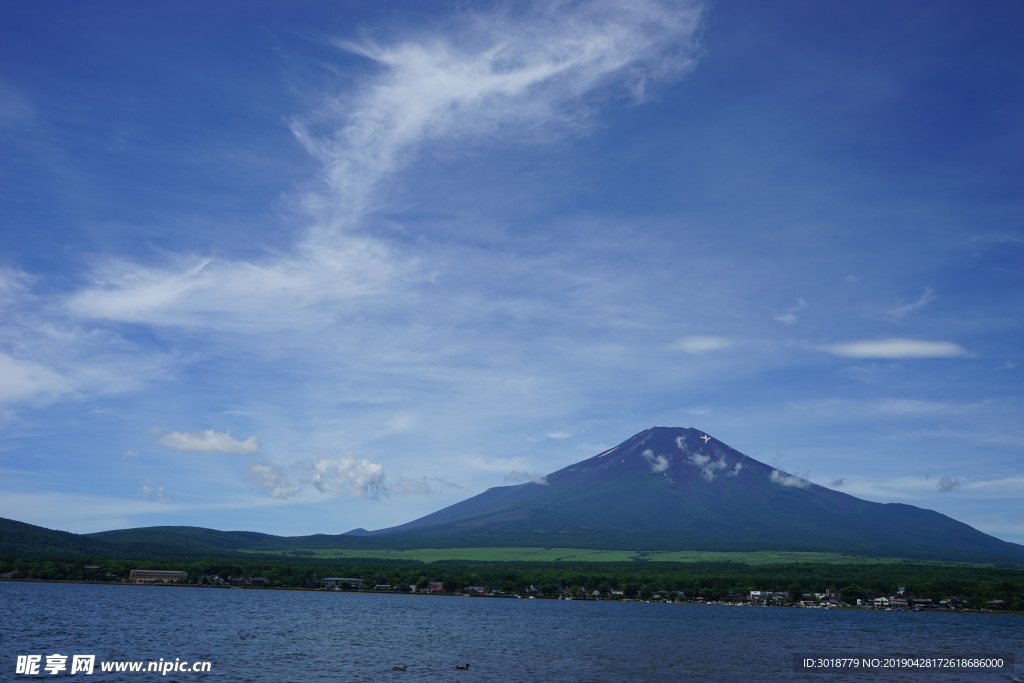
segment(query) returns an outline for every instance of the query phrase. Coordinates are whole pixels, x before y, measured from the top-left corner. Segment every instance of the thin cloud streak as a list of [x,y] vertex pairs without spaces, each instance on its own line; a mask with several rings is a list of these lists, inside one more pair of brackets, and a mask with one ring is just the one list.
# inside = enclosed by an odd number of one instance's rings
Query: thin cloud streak
[[684,337],[672,344],[672,348],[694,355],[699,355],[731,348],[736,344],[735,340],[728,337],[711,335],[693,335]]
[[219,432],[209,429],[198,432],[169,432],[156,439],[157,444],[174,450],[200,452],[212,452],[242,454],[256,454],[259,450],[258,441],[254,435],[242,440],[238,440],[231,436],[230,432]]
[[885,317],[894,321],[901,321],[910,314],[923,308],[929,304],[937,298],[934,289],[927,287],[917,301],[911,303],[899,306],[889,310]]
[[300,244],[295,253],[262,263],[181,256],[171,257],[165,266],[148,266],[125,261],[107,261],[95,267],[88,287],[69,296],[65,306],[73,316],[149,324],[245,331],[320,325],[332,319],[323,304],[339,305],[385,292],[413,275],[415,264],[402,261],[379,240],[349,236],[330,245]]
[[945,341],[932,341],[898,338],[867,340],[833,344],[818,347],[822,352],[845,358],[894,360],[969,357],[971,353],[956,343]]

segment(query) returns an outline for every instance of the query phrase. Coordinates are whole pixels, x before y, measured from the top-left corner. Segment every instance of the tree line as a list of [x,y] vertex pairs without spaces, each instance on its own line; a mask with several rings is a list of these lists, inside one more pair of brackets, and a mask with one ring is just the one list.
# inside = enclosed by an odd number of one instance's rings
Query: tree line
[[683,592],[688,599],[719,600],[756,590],[787,592],[793,601],[805,594],[831,592],[852,605],[856,600],[895,594],[903,586],[905,595],[935,601],[956,598],[969,607],[992,607],[989,602],[1000,599],[999,609],[1024,610],[1024,570],[1012,567],[901,563],[853,564],[796,563],[772,565],[749,565],[732,562],[674,563],[651,562],[589,563],[584,562],[558,563],[445,561],[428,563],[409,560],[346,559],[332,560],[305,558],[239,560],[235,558],[209,559],[153,557],[149,559],[83,558],[36,558],[20,555],[0,557],[0,577],[48,580],[96,581],[127,580],[132,569],[169,569],[189,572],[188,583],[210,582],[212,577],[244,579],[262,577],[270,588],[317,588],[324,577],[360,578],[367,589],[384,584],[403,591],[414,585],[421,589],[433,582],[442,582],[446,590],[459,592],[472,585],[520,595],[532,588],[546,595],[599,591],[602,596],[621,591],[622,596],[648,598],[660,592]]

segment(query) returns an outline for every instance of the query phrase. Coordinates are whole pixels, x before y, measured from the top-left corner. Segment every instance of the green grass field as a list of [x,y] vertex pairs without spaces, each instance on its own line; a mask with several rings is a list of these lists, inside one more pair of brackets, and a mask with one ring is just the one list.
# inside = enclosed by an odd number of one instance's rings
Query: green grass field
[[[828,564],[863,564],[898,563],[904,561],[897,558],[866,557],[833,553],[766,551],[748,552],[682,551],[669,552],[659,551],[625,551],[570,548],[515,547],[485,547],[481,548],[431,548],[404,550],[349,550],[335,549],[303,551],[303,556],[324,559],[358,558],[392,560],[407,560],[427,562],[448,561],[517,562],[674,562],[678,563],[727,562],[750,565],[770,565],[802,562]],[[280,551],[280,555],[289,556],[289,551]]]

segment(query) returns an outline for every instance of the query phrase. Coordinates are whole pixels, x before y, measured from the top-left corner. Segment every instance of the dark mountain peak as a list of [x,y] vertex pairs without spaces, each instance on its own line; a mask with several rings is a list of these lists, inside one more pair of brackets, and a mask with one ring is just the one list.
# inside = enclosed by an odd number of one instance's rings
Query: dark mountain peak
[[758,480],[805,488],[813,485],[803,480],[780,471],[745,455],[699,429],[687,428],[654,427],[636,434],[620,444],[579,463],[567,467],[548,476],[548,484],[563,483],[582,476],[610,478],[623,476],[630,472],[660,476],[677,488],[693,484],[721,485],[731,480],[744,481],[750,484]]

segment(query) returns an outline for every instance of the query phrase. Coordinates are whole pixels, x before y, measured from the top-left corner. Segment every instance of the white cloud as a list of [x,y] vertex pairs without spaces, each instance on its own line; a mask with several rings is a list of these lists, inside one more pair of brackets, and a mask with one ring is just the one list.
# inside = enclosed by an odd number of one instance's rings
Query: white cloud
[[961,483],[958,481],[945,476],[943,476],[937,484],[937,489],[941,492],[949,492],[961,487]]
[[897,338],[875,340],[865,340],[834,344],[818,347],[821,351],[841,357],[868,359],[916,359],[961,357],[970,356],[971,353],[959,345],[952,342],[942,341],[931,341]]
[[[711,456],[706,455],[702,453],[696,453],[688,455],[687,460],[698,467],[701,471],[703,477],[708,481],[712,481],[716,478],[716,474],[720,471],[728,468],[728,464],[725,459],[724,455],[720,455],[718,460],[712,460]],[[738,474],[739,469],[735,469],[731,474]],[[677,444],[681,441],[677,436]],[[741,468],[741,464],[737,463]]]
[[348,454],[340,457],[323,457],[282,466],[261,463],[250,465],[247,470],[249,477],[260,487],[266,489],[271,497],[282,499],[297,497],[307,500],[313,500],[320,496],[342,496],[376,500],[392,495],[432,494],[445,489],[462,488],[457,484],[435,477],[423,477],[416,479],[401,477],[394,483],[389,483],[383,465]]
[[708,335],[692,335],[680,339],[671,345],[673,349],[696,355],[717,351],[729,348],[735,345],[735,341],[729,337]]
[[290,483],[286,473],[283,468],[266,464],[251,464],[247,470],[250,476],[260,487],[269,489],[268,493],[272,498],[286,499],[299,493],[301,488]]
[[163,504],[167,504],[171,502],[164,486],[156,486],[147,481],[141,488],[140,492],[140,496],[144,498],[148,501]]
[[803,299],[798,299],[797,303],[783,314],[777,315],[774,319],[785,324],[790,325],[794,324],[797,320],[796,313],[808,307],[806,303]]
[[169,432],[159,437],[156,442],[162,446],[181,451],[208,452],[251,454],[258,452],[258,442],[256,436],[251,436],[243,440],[238,440],[231,436],[230,432],[219,432],[209,429],[199,432]]
[[650,465],[652,472],[657,473],[661,473],[668,469],[671,463],[670,458],[660,454],[656,456],[651,449],[646,449],[642,454],[642,456]]
[[770,476],[770,480],[775,483],[788,487],[805,488],[809,486],[810,482],[802,478],[782,472],[778,470],[773,470]]
[[388,492],[385,481],[384,467],[365,459],[358,459],[350,455],[336,457],[322,457],[312,461],[296,464],[298,468],[312,470],[311,484],[322,493],[376,499]]

